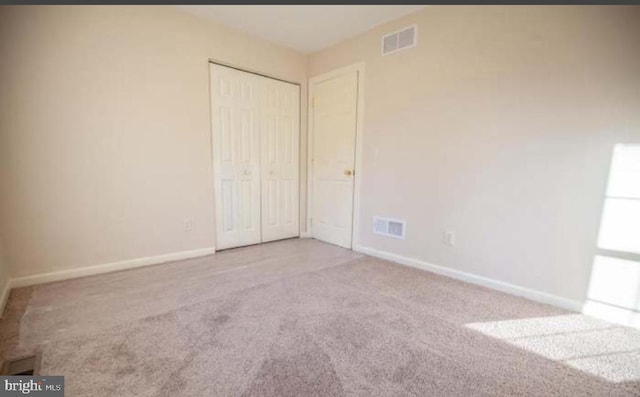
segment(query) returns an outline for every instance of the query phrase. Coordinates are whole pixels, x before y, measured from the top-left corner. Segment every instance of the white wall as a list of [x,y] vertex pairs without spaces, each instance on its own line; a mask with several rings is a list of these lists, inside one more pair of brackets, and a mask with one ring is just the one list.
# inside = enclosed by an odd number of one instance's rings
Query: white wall
[[[612,147],[617,142],[640,142],[640,7],[433,6],[310,56],[310,77],[360,61],[365,61],[365,95],[362,205],[359,244],[368,247],[580,301],[585,299],[592,265]],[[411,24],[418,24],[418,47],[383,58],[380,54],[380,36]],[[371,234],[373,215],[406,219],[408,236],[404,241]],[[455,231],[457,240],[453,248],[441,243],[444,230]]]
[[[43,6],[0,7],[0,191],[0,231],[4,238],[5,256],[11,268],[11,277],[19,277],[214,246],[214,232],[209,103],[209,70],[207,60],[211,58],[293,81],[305,83],[307,75],[307,57],[290,50],[232,31],[178,10],[172,6]],[[186,219],[194,221],[191,232],[182,230]],[[301,97],[306,99],[306,84]]]

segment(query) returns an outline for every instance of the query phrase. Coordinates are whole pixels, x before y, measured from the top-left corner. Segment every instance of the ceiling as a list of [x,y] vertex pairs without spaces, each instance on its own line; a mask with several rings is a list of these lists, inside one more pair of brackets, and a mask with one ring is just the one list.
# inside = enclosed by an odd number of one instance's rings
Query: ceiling
[[366,31],[376,26],[425,7],[424,5],[182,5],[177,7],[184,11],[212,20],[226,26],[305,53],[314,52]]

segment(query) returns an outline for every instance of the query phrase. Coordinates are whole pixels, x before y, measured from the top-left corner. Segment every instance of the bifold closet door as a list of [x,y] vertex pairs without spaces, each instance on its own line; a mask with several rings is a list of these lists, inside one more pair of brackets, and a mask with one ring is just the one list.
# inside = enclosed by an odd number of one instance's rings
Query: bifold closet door
[[262,242],[299,236],[299,90],[299,86],[269,78],[263,78],[263,102],[261,108],[261,155],[262,177]]
[[259,243],[261,242],[261,224],[260,122],[258,114],[261,102],[260,83],[258,76],[219,65],[211,64],[212,141],[214,164],[214,191],[216,226],[216,250]]
[[299,220],[299,87],[296,85],[211,63],[212,136],[214,172],[214,192],[216,223],[216,249],[223,249],[298,236]]

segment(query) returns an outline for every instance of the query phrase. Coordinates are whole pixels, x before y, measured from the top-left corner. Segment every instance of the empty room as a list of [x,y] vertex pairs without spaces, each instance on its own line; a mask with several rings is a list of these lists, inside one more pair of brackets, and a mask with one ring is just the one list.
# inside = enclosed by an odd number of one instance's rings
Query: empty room
[[37,5],[0,5],[0,396],[640,396],[640,5],[266,5]]

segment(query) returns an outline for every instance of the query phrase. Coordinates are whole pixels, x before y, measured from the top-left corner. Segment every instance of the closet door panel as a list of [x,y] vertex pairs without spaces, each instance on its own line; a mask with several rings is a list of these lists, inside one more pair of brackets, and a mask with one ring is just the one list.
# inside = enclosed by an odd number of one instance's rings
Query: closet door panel
[[262,87],[261,124],[262,182],[262,241],[270,241],[299,236],[299,231],[298,213],[299,209],[299,110],[300,103],[299,86],[271,79],[264,79]]
[[260,142],[259,118],[260,96],[260,81],[258,76],[219,65],[211,65],[211,91],[212,141],[214,164],[214,192],[216,224],[216,250],[254,244],[261,242],[261,218]]

